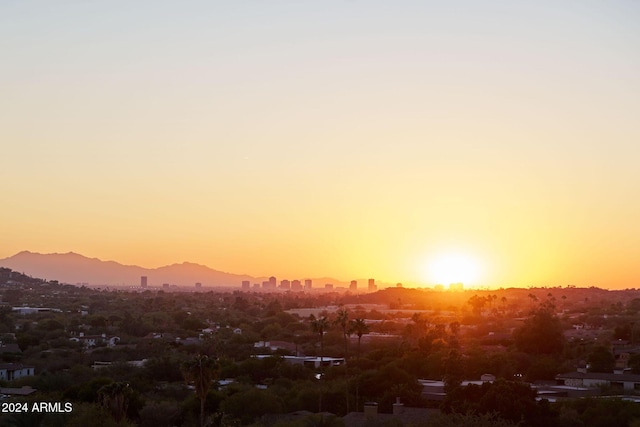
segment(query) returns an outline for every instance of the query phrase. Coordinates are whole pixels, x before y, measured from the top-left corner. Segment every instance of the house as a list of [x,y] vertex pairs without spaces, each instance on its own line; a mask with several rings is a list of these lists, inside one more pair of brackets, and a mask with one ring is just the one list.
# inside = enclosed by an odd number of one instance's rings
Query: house
[[612,353],[614,356],[616,369],[624,369],[629,368],[629,363],[633,355],[640,354],[640,347],[634,345],[630,345],[629,342],[623,340],[619,340],[612,343]]
[[81,331],[78,336],[70,338],[71,341],[83,343],[82,344],[84,348],[89,348],[97,346],[95,345],[103,344],[110,348],[112,348],[116,346],[120,340],[120,338],[116,336],[111,337],[107,337],[106,334],[96,335],[86,335]]
[[[445,386],[445,382],[441,380],[418,379],[423,388],[421,395],[424,398],[428,400],[442,401],[446,397]],[[465,387],[472,384],[479,386],[486,382],[492,383],[497,378],[491,374],[483,374],[480,380],[466,380],[461,382],[459,386]]]
[[342,418],[346,427],[362,427],[376,423],[375,425],[412,425],[427,420],[432,416],[440,413],[440,409],[428,408],[421,408],[405,407],[397,397],[391,414],[381,413],[378,410],[378,404],[374,402],[370,402],[364,403],[364,412],[351,412]]
[[0,380],[11,381],[22,377],[29,376],[33,376],[35,369],[33,366],[24,365],[17,363],[2,363],[0,366]]
[[545,384],[533,384],[532,387],[537,393],[537,400],[547,400],[550,402],[554,402],[565,398],[574,399],[592,396],[599,396],[599,389],[587,387],[578,387],[559,384],[561,385]]
[[298,348],[297,344],[291,342],[281,341],[259,341],[254,343],[254,348],[261,349],[267,348],[272,351],[283,350],[298,355],[297,347]]
[[152,332],[141,338],[146,341],[157,340],[161,340],[167,342],[175,342],[177,338],[179,338],[176,334],[164,332]]
[[192,346],[200,345],[202,344],[202,340],[198,337],[190,337],[182,338],[178,337],[174,340],[177,344],[186,345],[194,345]]
[[139,360],[134,360],[123,362],[100,361],[95,361],[91,367],[95,370],[109,367],[114,365],[114,363],[123,363],[129,366],[140,368],[144,367],[146,363],[147,359],[143,359]]
[[597,388],[602,386],[619,388],[626,391],[640,390],[640,375],[627,373],[627,370],[616,370],[615,373],[600,373],[578,372],[565,373],[555,376],[558,384],[574,387],[586,387]]
[[9,396],[28,396],[36,392],[36,390],[29,386],[24,386],[20,388],[0,388],[0,395]]
[[18,354],[23,353],[17,343],[8,343],[6,344],[0,341],[0,354],[11,353],[16,354]]
[[35,314],[49,312],[54,312],[61,313],[62,311],[61,309],[57,309],[44,307],[12,307],[12,311],[22,315]]
[[276,356],[268,354],[266,355],[257,355],[251,356],[260,359],[264,359],[274,357],[281,357],[286,363],[294,365],[302,365],[308,367],[312,367],[319,368],[321,364],[326,367],[331,366],[340,366],[346,363],[344,358],[324,357],[315,357],[293,356]]

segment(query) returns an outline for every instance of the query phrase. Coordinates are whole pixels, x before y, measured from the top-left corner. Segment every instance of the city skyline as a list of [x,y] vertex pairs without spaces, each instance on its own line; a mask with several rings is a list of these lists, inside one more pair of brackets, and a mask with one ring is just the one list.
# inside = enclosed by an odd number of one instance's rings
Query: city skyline
[[374,278],[387,283],[467,282],[472,287],[593,286],[615,289],[640,287],[640,167],[640,129],[636,124],[640,113],[640,4],[631,1],[516,4],[499,1],[477,3],[328,1],[321,4],[240,2],[229,4],[191,0],[183,2],[6,2],[0,5],[0,33],[5,57],[0,72],[0,137],[3,142],[2,191],[5,203],[0,213],[0,259],[26,250],[44,253],[69,252],[151,268],[186,261],[253,276]]
[[[336,285],[338,289],[350,290],[365,289],[376,291],[375,278],[345,280],[341,278],[325,276],[311,278],[307,276],[303,278],[280,278],[273,276],[251,276],[234,272],[223,272],[209,266],[185,262],[180,264],[176,263],[151,269],[136,265],[124,265],[114,260],[101,260],[97,258],[89,258],[81,254],[73,253],[61,254],[57,253],[45,254],[24,251],[11,257],[0,259],[0,268],[7,268],[37,278],[46,278],[61,283],[83,286],[108,286],[138,288],[158,288],[164,285],[183,288],[192,287],[229,288],[240,287],[244,289],[285,290],[300,291],[313,289],[317,291],[328,284]],[[401,283],[384,283],[385,287],[399,287]],[[367,281],[368,286],[357,287],[357,283]],[[410,284],[414,286],[425,284]]]

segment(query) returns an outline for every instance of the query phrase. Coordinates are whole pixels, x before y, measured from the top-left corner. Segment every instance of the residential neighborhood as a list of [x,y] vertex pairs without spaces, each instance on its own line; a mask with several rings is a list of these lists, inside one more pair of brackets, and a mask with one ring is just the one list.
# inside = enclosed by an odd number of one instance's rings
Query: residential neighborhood
[[[51,400],[73,403],[74,412],[46,415],[63,423],[77,422],[101,415],[117,424],[198,426],[200,417],[211,425],[305,425],[320,416],[338,425],[382,425],[390,420],[401,426],[443,425],[463,413],[473,423],[499,419],[505,425],[596,425],[581,407],[581,400],[600,398],[598,405],[631,405],[626,413],[640,417],[635,401],[640,394],[640,349],[636,327],[640,312],[640,290],[607,291],[596,288],[565,288],[498,289],[493,291],[389,288],[369,293],[284,291],[167,292],[163,290],[119,289],[95,289],[49,282],[1,268],[0,345],[0,384],[5,401],[25,402]],[[213,362],[209,387],[200,393],[187,367],[197,360]],[[119,386],[127,407],[121,418],[101,402],[107,390]],[[518,398],[512,402],[522,408],[517,413],[492,402],[499,390]],[[3,414],[0,419],[16,419],[33,415]]]

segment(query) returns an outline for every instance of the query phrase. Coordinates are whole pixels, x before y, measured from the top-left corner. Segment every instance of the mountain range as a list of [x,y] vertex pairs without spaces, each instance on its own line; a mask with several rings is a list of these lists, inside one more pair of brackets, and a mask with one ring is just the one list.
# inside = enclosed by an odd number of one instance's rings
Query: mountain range
[[[90,286],[140,286],[141,276],[147,276],[149,286],[159,287],[166,283],[172,285],[193,287],[197,283],[201,283],[203,287],[219,287],[223,286],[240,287],[242,281],[248,280],[252,283],[262,283],[267,277],[256,277],[219,271],[203,265],[186,262],[155,268],[148,268],[132,265],[124,265],[114,261],[104,261],[97,258],[91,258],[72,252],[62,254],[58,253],[43,254],[27,251],[23,251],[11,256],[0,260],[0,267],[5,267],[35,277],[43,278],[47,280],[57,280],[62,283],[75,284],[86,284]],[[347,283],[331,278],[313,279],[314,287],[323,287],[325,283],[332,283],[337,286],[343,286]]]

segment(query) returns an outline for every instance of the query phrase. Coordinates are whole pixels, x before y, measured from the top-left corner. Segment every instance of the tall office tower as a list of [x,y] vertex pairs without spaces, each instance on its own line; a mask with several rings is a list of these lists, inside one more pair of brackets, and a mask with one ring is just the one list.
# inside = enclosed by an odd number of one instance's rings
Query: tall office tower
[[167,287],[168,289],[170,285],[168,284],[170,283],[163,283],[162,287],[166,289]]
[[141,276],[140,286],[144,288],[146,288],[148,285],[148,277],[146,276]]
[[304,288],[307,289],[312,289],[312,280],[310,279],[305,279],[304,284]]
[[268,289],[270,286],[270,282],[268,281],[263,281],[262,284],[262,289]]
[[373,278],[369,279],[368,280],[368,291],[370,292],[374,292],[377,290],[377,286],[375,284],[375,279],[371,279]]
[[464,283],[452,283],[449,285],[449,289],[452,291],[458,291],[456,292],[462,291],[464,287],[463,284]]
[[278,288],[277,287],[277,282],[276,277],[272,276],[270,277],[269,278],[269,288],[274,289]]
[[293,280],[291,283],[291,290],[294,290],[298,291],[302,290],[302,285],[300,280]]
[[202,287],[202,283],[200,282],[196,282],[195,285],[196,288],[200,288]]
[[251,285],[250,281],[246,280],[245,280],[243,281],[242,282],[242,289],[250,289]]
[[282,280],[280,286],[281,289],[288,290],[291,288],[290,281],[285,279],[286,280]]
[[328,290],[333,290],[333,286],[335,285],[332,284],[325,284],[325,289]]
[[357,289],[357,282],[356,280],[352,280],[350,283],[349,289],[352,291],[356,291]]

